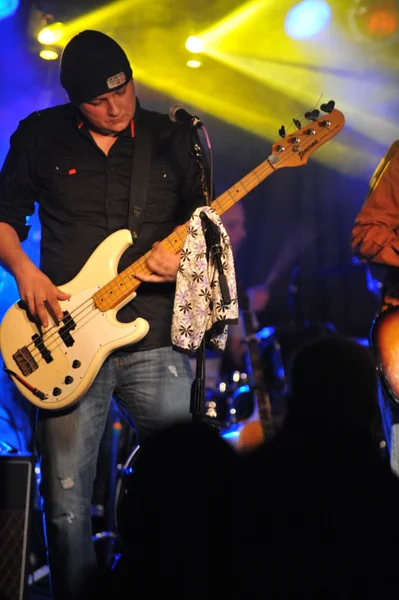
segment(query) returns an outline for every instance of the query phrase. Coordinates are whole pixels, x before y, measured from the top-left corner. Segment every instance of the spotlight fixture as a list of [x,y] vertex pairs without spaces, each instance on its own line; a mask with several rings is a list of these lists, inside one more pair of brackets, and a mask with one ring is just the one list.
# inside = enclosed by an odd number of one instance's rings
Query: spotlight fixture
[[396,0],[355,0],[348,12],[348,19],[352,34],[355,40],[363,42],[375,43],[373,45],[388,45],[398,40],[399,28],[399,2]]
[[203,44],[200,38],[197,37],[193,35],[192,35],[188,37],[186,41],[185,46],[188,51],[192,53],[199,53],[203,52]]
[[304,0],[294,5],[287,14],[284,24],[285,30],[289,37],[300,40],[310,39],[318,34],[327,27],[330,21],[332,12],[329,3],[324,0]]
[[198,68],[202,66],[202,62],[198,60],[189,59],[186,63],[187,66],[194,69]]
[[40,30],[37,37],[39,42],[44,45],[51,45],[59,43],[62,38],[64,34],[64,24],[61,22],[57,22],[46,26]]
[[42,59],[49,61],[56,60],[58,59],[60,54],[58,49],[54,47],[49,46],[45,46],[47,47],[44,47],[40,50],[39,55]]
[[0,20],[7,18],[13,15],[17,10],[19,6],[19,0],[0,0]]

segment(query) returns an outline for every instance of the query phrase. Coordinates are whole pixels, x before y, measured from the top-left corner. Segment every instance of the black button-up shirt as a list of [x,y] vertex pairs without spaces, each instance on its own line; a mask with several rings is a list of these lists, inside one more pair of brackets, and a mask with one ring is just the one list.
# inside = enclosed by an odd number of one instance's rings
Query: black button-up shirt
[[[34,113],[22,121],[11,138],[10,148],[2,169],[0,180],[0,220],[14,227],[22,241],[27,237],[29,229],[25,219],[34,213],[36,201],[39,205],[39,216],[41,225],[40,267],[56,285],[66,284],[77,275],[100,243],[114,231],[128,228],[128,217],[132,161],[135,143],[133,123],[119,136],[107,155],[96,145],[78,111],[69,103]],[[167,115],[154,112],[149,116],[155,121],[150,180],[142,226],[138,240],[124,252],[119,263],[118,272],[122,271],[150,249],[154,243],[167,237],[179,223],[185,222],[196,208],[205,204],[198,163],[192,152],[194,142],[192,129],[184,125],[171,122]],[[128,322],[139,316],[149,321],[150,331],[142,341],[134,345],[131,350],[151,349],[171,344],[170,332],[175,288],[174,284],[143,284],[139,286],[136,297],[118,313],[119,321]],[[139,105],[135,119],[142,109]]]

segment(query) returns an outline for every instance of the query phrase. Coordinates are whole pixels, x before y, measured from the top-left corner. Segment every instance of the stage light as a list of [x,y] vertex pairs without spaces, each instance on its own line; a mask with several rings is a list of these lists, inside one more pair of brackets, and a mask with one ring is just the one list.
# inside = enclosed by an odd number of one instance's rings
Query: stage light
[[198,68],[202,66],[202,64],[200,61],[191,59],[187,61],[186,65],[191,68]]
[[298,39],[308,39],[315,36],[328,26],[331,16],[331,6],[324,0],[304,0],[291,8],[287,15],[284,23],[285,31],[291,38]]
[[188,37],[186,41],[185,46],[188,51],[192,53],[201,53],[203,50],[203,44],[201,40],[197,37],[193,35],[192,35]]
[[51,60],[57,60],[59,56],[59,52],[55,49],[51,48],[43,48],[39,53],[39,55],[42,59],[50,61]]
[[44,45],[55,44],[59,43],[62,38],[64,34],[64,24],[61,22],[57,22],[50,25],[45,26],[39,33],[37,37],[39,42]]
[[0,0],[0,20],[12,16],[17,10],[19,6],[19,0]]
[[360,41],[374,42],[377,44],[384,44],[393,42],[398,39],[399,27],[399,4],[397,0],[356,0],[348,12],[349,21],[354,38]]

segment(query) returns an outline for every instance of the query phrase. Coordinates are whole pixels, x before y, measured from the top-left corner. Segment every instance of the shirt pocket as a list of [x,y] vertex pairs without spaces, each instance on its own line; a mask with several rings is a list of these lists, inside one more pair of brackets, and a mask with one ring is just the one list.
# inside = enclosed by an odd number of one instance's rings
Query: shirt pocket
[[153,162],[151,168],[150,179],[151,183],[155,184],[161,188],[164,187],[169,189],[172,188],[177,188],[178,183],[178,179],[176,171],[175,171],[171,162],[164,158],[156,158]]
[[144,216],[144,220],[148,222],[159,222],[172,221],[177,219],[178,209],[180,180],[171,162],[163,158],[158,158],[153,161],[151,168],[147,202]]
[[53,204],[59,208],[64,213],[64,217],[73,219],[80,215],[86,214],[88,208],[95,192],[97,197],[97,205],[98,203],[98,188],[104,190],[105,181],[105,177],[104,173],[91,171],[83,160],[75,157],[48,158],[42,167],[39,174],[40,187],[43,197],[49,198]]

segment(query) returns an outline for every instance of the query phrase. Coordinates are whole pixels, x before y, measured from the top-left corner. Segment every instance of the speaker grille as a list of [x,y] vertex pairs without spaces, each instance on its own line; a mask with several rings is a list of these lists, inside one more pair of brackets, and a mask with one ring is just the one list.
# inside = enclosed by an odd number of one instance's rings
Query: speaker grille
[[0,455],[0,600],[24,600],[25,596],[27,577],[27,561],[30,518],[30,507],[32,498],[33,464],[33,457],[9,456]]

